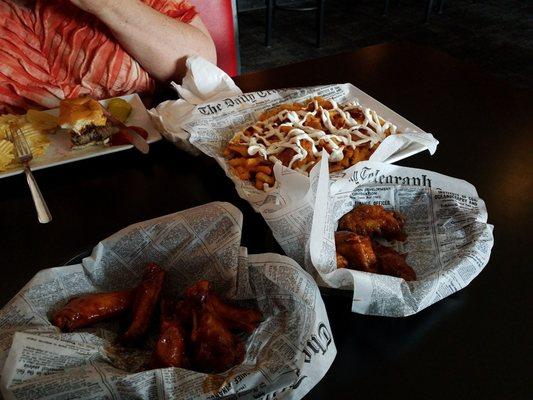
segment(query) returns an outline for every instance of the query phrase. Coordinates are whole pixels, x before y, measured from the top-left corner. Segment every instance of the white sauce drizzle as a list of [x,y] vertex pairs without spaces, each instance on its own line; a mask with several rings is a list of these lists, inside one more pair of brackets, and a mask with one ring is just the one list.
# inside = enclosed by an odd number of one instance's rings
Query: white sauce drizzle
[[[397,127],[393,124],[378,116],[374,110],[362,107],[356,102],[348,103],[340,106],[333,100],[327,100],[331,103],[332,109],[328,110],[320,106],[315,99],[313,112],[305,109],[295,111],[283,110],[271,117],[236,133],[230,142],[236,144],[243,144],[248,146],[248,155],[253,156],[258,154],[274,163],[278,161],[277,155],[287,148],[292,149],[295,153],[288,165],[291,169],[294,163],[307,157],[308,152],[301,143],[307,142],[311,144],[310,150],[315,157],[320,158],[320,151],[317,147],[321,140],[326,144],[330,162],[340,162],[344,157],[344,149],[348,147],[354,148],[367,144],[371,147],[383,141],[388,134],[397,134]],[[326,131],[304,125],[309,116],[316,117],[318,113]],[[355,109],[362,111],[364,118],[363,123],[358,123],[348,112]],[[340,116],[341,128],[336,128],[330,117],[336,113]],[[300,172],[304,172],[318,160],[296,167]],[[253,130],[251,135],[245,131]],[[281,131],[282,127],[286,132]]]

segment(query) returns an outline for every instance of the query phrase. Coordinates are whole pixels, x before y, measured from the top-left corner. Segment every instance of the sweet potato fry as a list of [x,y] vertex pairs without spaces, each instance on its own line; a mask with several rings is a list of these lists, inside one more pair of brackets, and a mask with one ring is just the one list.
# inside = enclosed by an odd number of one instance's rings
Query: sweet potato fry
[[228,144],[227,148],[231,151],[239,154],[244,157],[246,157],[248,154],[248,147],[245,145],[232,144]]
[[244,180],[249,180],[251,176],[249,170],[242,166],[237,166],[239,167],[235,167],[234,170],[239,179]]
[[273,171],[274,170],[270,167],[265,165],[258,165],[250,169],[254,172],[261,172],[268,175],[272,175]]
[[[321,157],[316,151],[324,149],[330,154],[336,152],[336,162],[330,164],[330,171],[335,172],[348,168],[360,161],[368,159],[386,136],[397,133],[397,127],[376,114],[373,110],[361,107],[356,101],[338,105],[334,100],[318,96],[307,100],[303,103],[282,104],[264,112],[256,123],[234,134],[224,153],[233,167],[242,166],[243,160],[231,160],[238,155],[249,158],[245,149],[256,151],[259,149],[264,156],[257,165],[272,168],[276,158],[286,167],[308,173]],[[258,168],[249,167],[249,173],[240,172],[239,179],[251,181],[258,190],[265,190],[272,185],[256,173],[261,172],[272,177],[272,172]],[[374,142],[372,149],[363,139],[370,136]]]
[[266,174],[262,172],[258,172],[255,177],[257,181],[260,181],[268,184],[271,186],[275,183],[275,179],[273,177]]
[[252,157],[254,158],[250,158],[246,159],[246,163],[245,164],[248,169],[251,169],[259,165],[263,160],[261,157]]
[[246,158],[242,157],[239,157],[231,159],[227,162],[233,167],[242,166],[246,164]]

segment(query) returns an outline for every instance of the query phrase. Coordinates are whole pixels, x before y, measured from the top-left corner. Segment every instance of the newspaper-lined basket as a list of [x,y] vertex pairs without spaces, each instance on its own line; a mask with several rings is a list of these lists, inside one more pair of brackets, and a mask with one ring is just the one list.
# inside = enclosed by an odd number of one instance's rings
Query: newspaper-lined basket
[[[427,150],[432,154],[436,151],[438,142],[434,137],[351,84],[343,84],[289,89],[269,90],[243,94],[238,91],[233,95],[228,94],[236,90],[227,87],[227,83],[221,78],[225,75],[219,73],[222,97],[217,96],[218,89],[212,90],[205,89],[204,95],[190,96],[199,91],[191,82],[198,86],[206,77],[201,72],[205,66],[197,59],[188,63],[188,84],[186,88],[179,86],[178,91],[185,99],[166,102],[150,111],[165,137],[174,142],[185,141],[209,156],[214,158],[233,182],[240,197],[249,202],[256,211],[261,213],[279,243],[288,254],[301,264],[304,260],[304,250],[308,235],[308,229],[304,226],[311,221],[313,206],[313,173],[317,168],[313,168],[309,177],[277,163],[273,168],[277,184],[269,193],[257,189],[248,181],[241,180],[233,173],[227,159],[222,155],[225,147],[236,131],[243,127],[254,123],[262,112],[281,104],[299,102],[318,96],[334,100],[339,103],[349,102],[357,100],[362,106],[376,111],[380,116],[396,125],[401,133],[387,136],[371,156],[371,160],[392,163],[420,152]],[[202,98],[207,100],[199,102]]]
[[[315,268],[324,284],[329,287],[353,290],[352,312],[396,317],[411,315],[465,287],[478,275],[488,262],[493,244],[492,226],[487,223],[487,211],[475,188],[467,182],[429,171],[372,162],[359,163],[334,179],[329,177],[327,161],[320,164],[320,173],[315,194],[315,208],[308,244],[307,264]],[[401,253],[407,253],[407,262],[417,273],[417,281],[407,282],[400,278],[346,269],[337,269],[334,234],[339,219],[357,204],[378,204],[401,213],[406,221],[407,241],[389,244]]]
[[[245,248],[240,247],[242,216],[239,210],[227,203],[212,203],[136,224],[122,230],[101,242],[94,248],[93,253],[80,264],[40,271],[0,312],[0,345],[3,350],[0,354],[1,390],[5,399],[57,397],[89,399],[102,398],[173,398],[206,399],[216,397],[260,398],[266,396],[291,399],[300,399],[319,381],[329,368],[336,354],[325,308],[318,289],[312,278],[291,259],[275,254],[248,255]],[[60,333],[48,320],[52,311],[75,295],[128,288],[136,285],[147,262],[156,262],[166,270],[164,296],[180,295],[186,287],[202,279],[210,280],[219,292],[239,303],[259,308],[265,319],[247,340],[244,363],[220,374],[205,374],[178,368],[139,370],[151,352],[150,348],[128,351],[115,347],[114,340],[118,332],[117,323],[107,322],[72,333]]]

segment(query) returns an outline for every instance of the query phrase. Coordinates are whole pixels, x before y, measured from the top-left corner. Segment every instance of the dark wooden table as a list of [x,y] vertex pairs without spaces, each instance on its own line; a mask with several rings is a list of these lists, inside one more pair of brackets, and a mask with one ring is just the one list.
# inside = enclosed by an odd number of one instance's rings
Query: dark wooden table
[[[499,399],[533,398],[531,372],[532,293],[531,244],[531,197],[533,109],[532,92],[513,87],[432,49],[404,44],[384,44],[349,53],[237,77],[236,82],[245,91],[282,87],[351,82],[438,138],[441,143],[433,158],[424,152],[400,164],[433,170],[472,182],[487,205],[490,223],[495,225],[495,244],[488,267],[465,289],[411,317],[399,319],[352,315],[348,298],[331,295],[324,296],[339,355],[325,377],[309,394],[309,399],[382,399],[397,398],[458,399],[468,398]],[[0,305],[4,305],[38,270],[60,265],[126,225],[215,200],[232,202],[244,212],[244,243],[252,252],[279,251],[266,225],[247,203],[239,199],[231,183],[213,161],[203,157],[191,157],[163,141],[152,146],[149,156],[129,151],[35,172],[54,218],[48,226],[38,224],[25,180],[21,175],[0,180]]]

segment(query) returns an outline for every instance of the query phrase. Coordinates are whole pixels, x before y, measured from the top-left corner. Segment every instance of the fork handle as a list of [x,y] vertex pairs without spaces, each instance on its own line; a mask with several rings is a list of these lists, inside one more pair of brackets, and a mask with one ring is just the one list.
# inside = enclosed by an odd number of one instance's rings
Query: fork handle
[[39,222],[43,224],[50,222],[52,218],[51,214],[44,199],[42,194],[32,173],[28,165],[25,165],[24,169],[26,177],[32,196],[37,213]]

